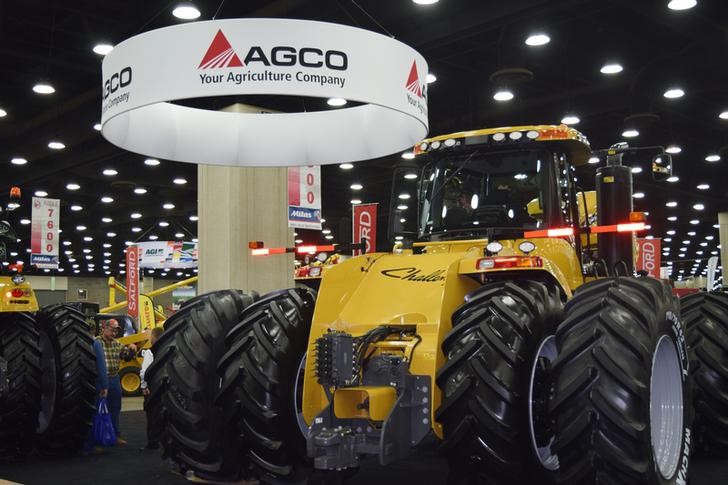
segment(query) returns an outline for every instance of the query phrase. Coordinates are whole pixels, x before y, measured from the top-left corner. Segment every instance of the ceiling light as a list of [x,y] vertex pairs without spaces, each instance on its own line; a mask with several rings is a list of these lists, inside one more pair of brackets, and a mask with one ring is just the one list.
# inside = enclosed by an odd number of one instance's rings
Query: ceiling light
[[543,33],[537,33],[535,34],[531,34],[525,41],[526,45],[531,46],[541,46],[545,45],[549,43],[551,39],[547,34]]
[[353,164],[349,163],[343,163],[339,165],[340,168],[344,170],[349,170],[353,168],[354,166]]
[[182,233],[175,233],[175,237],[179,239],[183,238],[184,236],[184,234]]
[[172,13],[174,17],[184,20],[191,20],[196,19],[200,17],[201,13],[191,2],[184,2],[177,5],[174,9]]
[[511,100],[514,98],[514,94],[509,90],[505,89],[500,89],[502,90],[498,90],[493,96],[493,99],[500,102],[503,102]]
[[82,225],[78,225],[77,227],[76,225],[76,230],[79,231],[84,231],[88,228],[86,226]]
[[672,10],[678,11],[685,10],[695,7],[697,4],[697,0],[670,0],[668,4],[668,8]]
[[634,129],[628,129],[624,131],[623,130],[622,136],[626,138],[633,138],[639,136],[639,134],[638,130]]
[[170,210],[175,208],[175,205],[171,203],[166,203],[161,206],[165,209]]
[[46,191],[42,190],[38,190],[33,194],[37,197],[44,197],[48,196],[48,193]]
[[604,65],[603,65],[601,69],[600,70],[601,73],[606,74],[614,74],[622,72],[623,68],[620,64],[616,63],[609,63]]
[[719,116],[720,119],[728,120],[728,111],[724,111],[720,113]]
[[669,177],[666,181],[670,183],[674,183],[679,181],[679,178],[680,177],[672,175],[674,176]]
[[[195,215],[191,215],[190,217],[189,215],[189,220],[192,221],[198,221],[199,217]],[[323,223],[323,220],[322,221]]]
[[644,198],[645,196],[646,195],[642,192],[636,192],[633,194],[633,198],[640,199]]
[[332,235],[327,235],[326,234],[325,239],[330,240],[331,240],[335,237]]
[[102,203],[110,203],[114,202],[114,200],[113,198],[108,196],[105,196],[100,199]]
[[169,223],[165,221],[160,221],[159,224],[160,227],[168,227],[169,225]]
[[567,115],[562,118],[561,123],[569,125],[574,125],[579,123],[580,121],[579,117],[575,115],[571,114]]
[[710,185],[706,183],[702,183],[702,184],[697,185],[697,189],[700,190],[706,190],[710,189]]
[[73,211],[79,211],[83,210],[83,207],[81,205],[73,204],[75,205],[71,205],[70,208]]
[[138,187],[134,189],[134,193],[139,194],[143,194],[147,193],[147,189],[140,187]]
[[148,239],[153,240],[157,240],[158,238],[158,236],[156,235],[150,235],[149,234]]
[[697,225],[701,222],[699,220],[695,219],[691,220],[688,222],[692,225]]
[[667,147],[665,151],[668,153],[673,154],[677,154],[681,152],[682,151],[681,147],[680,147],[676,145],[671,145]]
[[721,159],[720,155],[716,154],[711,154],[707,156],[706,155],[705,160],[708,162],[717,162],[721,160]]
[[713,240],[714,238],[714,236],[710,235],[709,235],[704,238],[707,240]]
[[173,183],[179,185],[183,185],[187,183],[187,180],[183,178],[179,177],[173,180]]
[[677,220],[677,216],[671,216],[667,217],[667,220],[673,222]]
[[4,109],[0,108],[0,118],[7,116],[7,112]]
[[151,158],[144,160],[144,164],[150,166],[156,166],[160,165],[160,161],[156,159]]
[[599,157],[593,156],[589,158],[588,161],[589,164],[598,164],[600,161]]
[[663,96],[666,98],[670,99],[674,99],[682,97],[685,93],[682,89],[678,88],[671,88],[664,92]]
[[86,242],[90,242],[93,241],[93,237],[89,236],[86,236],[82,239]]
[[47,83],[37,83],[33,86],[32,90],[37,93],[40,94],[45,94],[43,95],[51,94],[55,92],[55,88],[51,85]]
[[351,201],[351,205],[357,205],[362,203],[363,202],[359,199],[352,199]]
[[142,214],[137,212],[133,213],[129,216],[133,219],[138,219],[142,217]]
[[363,185],[362,185],[359,183],[355,183],[350,186],[351,190],[358,191],[362,189],[363,189]]
[[399,199],[406,200],[411,198],[411,195],[407,193],[402,193],[398,195],[398,197]]
[[294,242],[296,244],[302,244],[303,242],[303,240],[301,239],[295,239]]
[[142,231],[142,228],[138,227],[132,227],[131,230],[132,232],[137,233]]
[[321,232],[324,234],[330,234],[331,232],[331,230],[329,229],[323,229]]
[[110,223],[112,222],[112,218],[106,217],[102,217],[102,222],[106,223]]
[[635,166],[631,168],[631,172],[636,174],[641,173],[642,173],[643,170],[642,167],[638,166]]
[[405,180],[406,179],[409,180],[413,180],[418,178],[418,175],[414,172],[409,172],[404,175]]
[[63,241],[63,245],[65,246],[69,246],[73,243],[70,241]]
[[698,203],[698,204],[693,205],[693,209],[701,211],[705,209],[705,206],[702,204]]
[[674,208],[675,207],[678,205],[677,201],[668,201],[665,205],[668,207]]
[[426,76],[426,84],[430,84],[436,82],[437,78],[434,74],[430,73],[429,72]]
[[420,5],[429,5],[437,3],[440,0],[412,0],[413,2],[414,3]]
[[104,56],[111,52],[113,50],[113,46],[109,44],[98,44],[93,47],[93,52],[100,55]]
[[117,234],[114,232],[108,232],[106,233],[107,237],[116,237]]
[[409,160],[415,158],[415,156],[413,152],[407,151],[409,152],[404,152],[401,154],[401,158]]
[[25,225],[27,225],[31,223],[32,222],[28,219],[25,218],[21,219],[20,220],[20,224]]
[[93,129],[97,131],[101,131],[102,127],[103,126],[99,123],[97,123],[93,125]]
[[102,173],[106,176],[114,176],[118,174],[118,173],[116,170],[111,168],[106,168],[108,169],[104,169]]
[[48,142],[48,147],[51,149],[56,150],[60,150],[65,148],[65,144],[59,141],[55,140]]
[[337,107],[342,106],[347,104],[347,100],[342,98],[334,97],[335,98],[330,98],[327,100],[327,104],[331,106]]
[[16,157],[11,159],[11,163],[15,165],[24,165],[28,163],[27,159],[19,157]]

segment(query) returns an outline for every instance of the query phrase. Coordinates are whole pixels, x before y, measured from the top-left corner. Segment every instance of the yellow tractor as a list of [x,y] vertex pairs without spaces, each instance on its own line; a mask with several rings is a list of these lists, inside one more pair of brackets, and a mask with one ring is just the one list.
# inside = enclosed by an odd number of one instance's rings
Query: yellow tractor
[[[326,268],[317,296],[301,287],[259,297],[231,290],[199,296],[168,321],[149,372],[152,394],[149,408],[161,428],[165,453],[181,470],[217,480],[252,476],[265,483],[336,482],[351,474],[367,459],[386,465],[407,457],[411,450],[435,441],[449,460],[453,482],[511,484],[686,483],[692,438],[691,380],[678,302],[664,282],[634,274],[634,233],[645,229],[644,215],[632,211],[632,174],[621,156],[636,150],[622,144],[593,153],[585,136],[570,127],[549,125],[508,127],[455,133],[426,140],[416,146],[413,163],[395,168],[389,215],[396,244],[392,252],[365,254]],[[594,155],[607,159],[596,171],[596,192],[580,190],[574,172]],[[652,165],[656,180],[671,175],[671,159],[657,146]]]
[[91,336],[81,313],[65,305],[53,305],[39,309],[33,289],[22,273],[23,264],[6,262],[6,242],[14,246],[19,238],[5,215],[20,206],[21,190],[14,186],[10,192],[10,202],[4,212],[0,206],[0,262],[4,263],[0,268],[0,461],[17,459],[35,448],[42,453],[53,455],[68,455],[80,450],[86,438],[94,410],[94,398],[95,364]]

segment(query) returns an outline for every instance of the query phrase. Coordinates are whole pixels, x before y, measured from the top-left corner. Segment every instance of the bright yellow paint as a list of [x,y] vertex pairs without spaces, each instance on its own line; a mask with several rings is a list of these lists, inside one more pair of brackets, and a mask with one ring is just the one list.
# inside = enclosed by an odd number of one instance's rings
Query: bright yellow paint
[[[0,276],[0,312],[33,312],[38,311],[38,304],[33,289],[27,280],[17,286],[12,280],[10,276]],[[22,289],[24,293],[23,297],[14,298],[10,292],[14,289]]]
[[[334,395],[334,413],[337,418],[342,419],[351,419],[355,418],[366,419],[371,419],[377,421],[382,421],[386,419],[397,398],[395,387],[358,386],[337,389]],[[363,405],[368,398],[368,409],[364,409]]]

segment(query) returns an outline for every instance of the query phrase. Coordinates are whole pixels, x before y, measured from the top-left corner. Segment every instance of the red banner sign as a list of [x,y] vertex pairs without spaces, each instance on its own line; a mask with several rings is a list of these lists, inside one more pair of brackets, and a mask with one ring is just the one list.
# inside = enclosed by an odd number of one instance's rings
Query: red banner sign
[[661,239],[657,238],[653,239],[637,238],[637,253],[636,270],[639,271],[643,270],[647,272],[649,276],[660,280],[661,250]]
[[[377,214],[377,203],[371,204],[361,204],[353,206],[353,244],[361,243],[362,239],[366,239],[366,253],[376,252]],[[355,250],[352,254],[357,255],[362,253],[360,250]]]
[[127,298],[127,314],[136,318],[139,314],[139,248],[136,246],[128,246],[126,253],[126,276]]

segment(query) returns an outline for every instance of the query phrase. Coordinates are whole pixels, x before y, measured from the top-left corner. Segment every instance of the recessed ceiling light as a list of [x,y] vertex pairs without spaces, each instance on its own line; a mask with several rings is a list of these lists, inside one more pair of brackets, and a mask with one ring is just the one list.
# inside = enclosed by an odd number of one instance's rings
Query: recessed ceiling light
[[670,0],[668,4],[669,9],[678,11],[682,10],[686,10],[695,7],[697,4],[697,0]]
[[86,236],[82,239],[86,242],[90,242],[93,241],[93,237],[89,236]]
[[440,0],[412,0],[413,2],[414,3],[420,5],[429,5],[437,3]]
[[38,190],[33,194],[37,197],[45,197],[49,194],[46,191],[42,190]]
[[728,120],[728,111],[723,111],[719,114],[719,118],[724,120]]
[[699,220],[695,219],[691,220],[688,222],[692,225],[697,225],[701,222]]
[[36,93],[45,95],[54,93],[55,92],[55,88],[51,85],[47,83],[37,83],[33,86],[32,90]]
[[677,154],[681,152],[682,151],[681,147],[680,147],[676,145],[671,145],[667,147],[665,151],[668,153],[673,154]]
[[665,91],[663,95],[665,98],[672,99],[676,99],[681,97],[684,96],[685,92],[680,88],[671,88],[666,91]]
[[665,205],[672,208],[677,207],[678,204],[677,201],[668,201]]
[[418,178],[418,176],[416,173],[412,172],[409,172],[404,175],[405,180],[406,179],[409,180],[413,180]]
[[149,159],[145,159],[144,164],[150,166],[156,166],[160,165],[160,161],[156,159],[150,158]]
[[83,210],[83,207],[81,205],[73,204],[75,205],[71,205],[70,208],[73,211],[79,211]]
[[561,123],[569,125],[574,125],[579,123],[580,121],[579,117],[575,115],[571,114],[567,115],[562,118]]
[[25,225],[27,225],[31,223],[32,222],[28,219],[25,218],[21,219],[20,220],[20,224]]
[[139,227],[132,227],[131,230],[132,232],[137,233],[142,231],[143,230]]
[[116,237],[117,234],[114,232],[107,232],[106,235],[111,238]]
[[350,186],[351,190],[357,191],[362,189],[363,187],[364,186],[359,183],[355,183]]
[[142,216],[142,214],[137,212],[135,212],[130,215],[131,219],[140,219]]
[[158,236],[156,235],[150,235],[149,234],[148,239],[153,240],[157,240],[158,238]]
[[363,202],[359,199],[352,199],[350,203],[353,205],[357,205],[362,203]]
[[93,125],[93,129],[97,131],[101,131],[102,129],[102,125],[99,123],[97,123]]
[[354,165],[351,163],[343,163],[339,165],[340,168],[344,170],[348,170],[353,169]]
[[514,94],[510,90],[504,89],[500,89],[502,90],[498,90],[493,96],[493,99],[500,102],[510,101],[514,98]]
[[159,224],[160,227],[168,227],[169,225],[169,223],[165,221],[160,221]]
[[80,189],[80,185],[76,183],[70,183],[66,185],[66,188],[69,190],[76,190]]
[[645,194],[642,192],[635,192],[633,195],[633,197],[637,199],[641,199],[645,197]]
[[623,130],[622,136],[626,138],[633,138],[639,136],[639,134],[638,130],[634,129],[628,129],[624,131]]
[[710,185],[706,183],[702,183],[702,184],[697,185],[697,189],[700,190],[706,190],[710,189]]
[[177,5],[173,10],[172,14],[177,18],[184,20],[191,20],[196,19],[200,17],[201,13],[191,2],[184,2]]
[[65,144],[59,141],[55,140],[48,142],[48,147],[51,149],[56,150],[60,150],[65,148]]
[[669,235],[675,235],[676,233],[676,231],[674,230],[670,230],[666,231],[666,234]]
[[100,55],[104,56],[111,52],[113,50],[113,46],[109,44],[105,44],[101,43],[103,44],[98,44],[93,47],[93,52]]
[[407,193],[402,193],[398,195],[398,198],[402,200],[406,200],[411,198],[411,195]]
[[347,104],[347,100],[346,99],[334,97],[335,98],[330,98],[327,100],[327,104],[331,106],[336,106],[334,107],[342,106]]
[[104,169],[102,173],[106,176],[114,176],[118,174],[118,171],[112,168],[106,168],[108,169]]
[[401,158],[409,160],[412,159],[416,158],[415,157],[414,153],[410,151],[406,151],[408,152],[404,152],[401,154]]
[[606,74],[613,74],[620,73],[623,69],[623,68],[620,64],[616,63],[610,63],[603,65],[601,69],[600,70],[601,73]]
[[15,165],[24,165],[28,163],[27,159],[19,157],[16,157],[11,159],[11,163]]
[[720,155],[716,154],[711,154],[707,156],[706,155],[705,160],[708,162],[717,162],[721,160],[721,159]]
[[679,181],[679,178],[680,177],[672,175],[674,176],[669,177],[666,181],[670,183],[674,183]]
[[677,220],[677,216],[671,216],[667,217],[667,220],[673,222]]
[[705,209],[705,208],[704,204],[698,203],[693,205],[693,209],[701,211]]
[[76,230],[79,231],[84,231],[88,228],[86,226],[82,225],[78,225],[77,227],[76,225]]
[[191,215],[190,217],[189,215],[189,220],[192,221],[198,221],[199,219],[199,217],[195,215]]
[[7,112],[4,109],[0,108],[0,118],[7,116]]
[[643,170],[642,167],[638,166],[635,166],[631,168],[631,172],[636,174],[641,173],[642,173]]
[[102,219],[101,219],[103,223],[111,223],[113,221],[112,218],[106,217],[102,217]]
[[588,161],[589,164],[596,164],[600,162],[600,161],[599,157],[593,156],[589,158]]
[[549,43],[551,39],[547,34],[543,33],[536,33],[530,35],[525,41],[526,45],[531,46],[541,46],[545,45]]
[[179,185],[183,185],[187,183],[187,180],[183,178],[179,177],[173,180],[173,183]]
[[162,207],[167,210],[174,209],[175,207],[175,205],[171,203],[164,203]]
[[175,237],[179,239],[183,238],[184,236],[184,234],[182,233],[175,233]]
[[134,189],[134,193],[137,194],[143,194],[147,193],[147,189],[140,187],[138,187]]
[[[670,237],[662,239],[666,242],[671,242],[672,240],[672,238],[668,238]],[[668,248],[667,248],[668,250],[670,249]]]
[[114,202],[114,199],[112,197],[108,196],[105,196],[100,199],[102,203],[110,203]]
[[426,83],[429,84],[436,82],[437,78],[433,73],[428,73],[426,76]]
[[[63,241],[63,245],[65,246],[69,246],[73,243],[70,241]],[[67,252],[66,254],[68,254]]]

